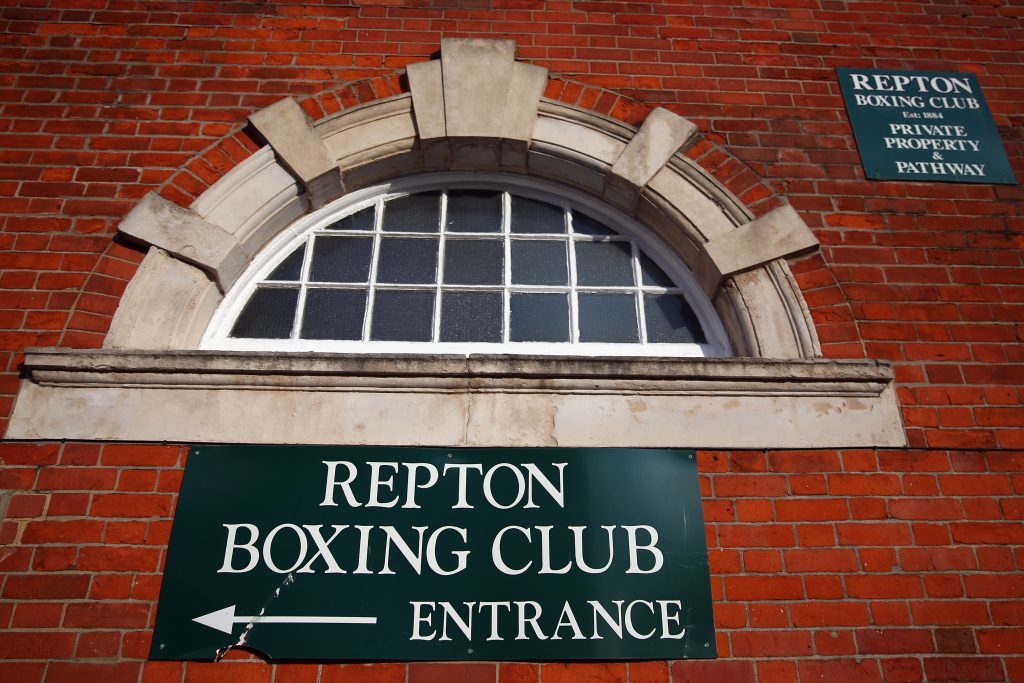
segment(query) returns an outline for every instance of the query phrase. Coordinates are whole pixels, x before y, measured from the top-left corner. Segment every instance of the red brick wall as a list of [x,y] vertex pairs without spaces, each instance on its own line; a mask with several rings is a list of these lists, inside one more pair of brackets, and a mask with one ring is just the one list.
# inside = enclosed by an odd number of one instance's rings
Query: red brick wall
[[28,346],[98,347],[142,253],[114,239],[117,222],[144,193],[156,190],[183,205],[256,148],[240,128],[247,114],[287,94],[298,97],[315,117],[401,90],[400,67],[431,57],[443,36],[513,38],[520,58],[552,70],[547,94],[636,124],[652,106],[665,106],[697,122],[706,140],[689,153],[760,213],[787,198],[816,232],[823,249],[792,264],[828,357],[872,357],[893,362],[911,448],[893,450],[701,453],[721,660],[713,662],[515,665],[272,665],[236,657],[217,665],[143,664],[184,450],[176,446],[73,443],[0,444],[0,489],[9,492],[0,534],[0,680],[193,680],[407,680],[565,681],[812,680],[1024,680],[1024,220],[1020,187],[864,181],[835,78],[835,66],[967,70],[977,73],[1018,177],[1024,177],[1024,11],[1011,0],[882,3],[829,0],[642,2],[447,1],[146,2],[127,0],[24,0],[0,6],[0,430],[16,397],[21,350]]

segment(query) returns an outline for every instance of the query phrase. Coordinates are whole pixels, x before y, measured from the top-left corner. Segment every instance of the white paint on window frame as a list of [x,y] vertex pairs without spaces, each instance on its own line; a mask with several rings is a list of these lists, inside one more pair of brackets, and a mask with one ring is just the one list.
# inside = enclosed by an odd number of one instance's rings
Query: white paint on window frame
[[[525,176],[497,173],[469,173],[443,172],[410,176],[353,192],[296,221],[267,244],[233,286],[213,316],[199,348],[210,350],[272,352],[328,352],[366,354],[397,353],[432,353],[457,355],[496,354],[599,357],[606,356],[721,357],[732,355],[728,337],[712,305],[685,264],[648,231],[631,218],[602,201],[574,190]],[[503,343],[474,342],[405,342],[316,340],[299,338],[312,254],[311,245],[306,248],[291,339],[232,338],[228,334],[255,289],[283,259],[332,222],[368,207],[374,207],[375,219],[369,282],[359,288],[367,293],[367,313],[364,317],[363,337],[368,339],[376,289],[402,289],[401,285],[380,286],[376,281],[377,256],[382,233],[381,206],[388,198],[432,190],[445,191],[460,189],[484,189],[504,191],[502,233],[453,233],[461,238],[492,239],[499,237],[504,241],[504,282],[499,286],[486,285],[479,288],[503,292]],[[569,295],[571,342],[508,342],[510,291],[603,291],[602,287],[577,287],[574,239],[571,231],[564,237],[568,253],[569,287],[511,285],[511,237],[508,223],[510,194],[538,199],[568,209],[578,209],[631,241],[635,283],[633,287],[610,287],[608,291],[632,290],[636,297],[655,290],[641,284],[638,254],[642,251],[676,283],[677,288],[663,291],[684,295],[697,317],[707,338],[707,343],[646,343],[645,315],[639,306],[637,312],[642,343],[605,343],[579,342],[577,297]],[[437,269],[443,269],[445,230],[435,233],[421,234],[440,240]],[[436,297],[432,328],[436,340],[441,306]],[[331,231],[333,235],[358,234],[347,231]],[[431,287],[418,285],[411,288],[426,291]],[[460,286],[456,289],[473,290],[474,286]],[[445,226],[442,202],[441,228]],[[442,285],[435,283],[435,293]]]

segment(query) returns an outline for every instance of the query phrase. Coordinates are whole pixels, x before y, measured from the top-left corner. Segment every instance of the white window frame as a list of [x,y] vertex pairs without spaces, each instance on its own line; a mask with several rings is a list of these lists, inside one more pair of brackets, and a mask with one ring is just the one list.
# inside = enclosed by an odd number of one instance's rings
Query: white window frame
[[[580,192],[528,177],[497,173],[444,173],[419,174],[355,191],[298,220],[269,243],[241,275],[214,314],[199,347],[206,350],[269,352],[322,352],[368,354],[397,353],[431,353],[458,355],[500,354],[556,356],[721,357],[732,355],[727,335],[713,307],[687,266],[653,235],[634,220],[604,202]],[[455,190],[459,189],[489,189],[537,199],[568,209],[579,209],[633,243],[633,267],[638,270],[637,249],[652,259],[678,287],[664,291],[684,296],[697,316],[706,338],[706,343],[606,343],[578,342],[577,313],[571,303],[572,342],[418,342],[322,340],[298,338],[306,287],[301,285],[297,306],[297,320],[290,339],[230,338],[231,328],[259,283],[263,282],[283,258],[338,219],[398,196],[433,190]],[[506,284],[480,287],[489,291],[501,289],[505,298],[504,337],[508,337],[508,298],[510,289],[521,289],[508,283],[510,236],[507,224],[500,233],[447,233],[460,239],[503,239],[505,246]],[[575,288],[575,249],[569,249],[570,281]],[[443,267],[445,232],[440,232],[439,268]],[[306,284],[310,259],[307,253],[301,283]],[[631,289],[656,293],[659,289],[636,284]],[[433,324],[436,336],[440,305],[435,305]],[[598,291],[602,288],[577,287],[577,291]],[[643,341],[644,315],[638,315]],[[374,249],[382,234],[377,224]],[[330,231],[331,235],[346,235],[348,231]],[[545,287],[523,287],[541,293]],[[374,284],[368,284],[369,297],[373,296]],[[640,283],[639,272],[634,273],[636,283]],[[630,287],[611,287],[614,292]]]

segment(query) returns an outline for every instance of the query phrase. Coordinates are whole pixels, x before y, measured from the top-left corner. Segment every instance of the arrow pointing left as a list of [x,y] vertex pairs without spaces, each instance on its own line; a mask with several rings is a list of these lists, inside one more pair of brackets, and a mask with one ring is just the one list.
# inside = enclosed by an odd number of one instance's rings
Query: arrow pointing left
[[222,609],[194,618],[193,621],[228,634],[232,632],[233,625],[237,623],[248,623],[261,624],[265,623],[280,624],[292,623],[299,624],[377,624],[377,617],[333,616],[235,616],[236,605],[231,605]]

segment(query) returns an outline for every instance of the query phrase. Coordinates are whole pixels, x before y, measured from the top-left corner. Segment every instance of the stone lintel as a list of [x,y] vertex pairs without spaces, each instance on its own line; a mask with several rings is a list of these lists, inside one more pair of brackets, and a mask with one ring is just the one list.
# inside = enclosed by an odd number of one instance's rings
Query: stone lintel
[[285,98],[249,116],[249,122],[274,150],[283,165],[296,177],[309,193],[313,208],[318,208],[343,194],[340,171],[335,164],[326,146],[314,129],[311,120],[293,98]]
[[153,193],[149,193],[137,204],[121,222],[118,229],[124,235],[147,244],[161,248],[188,263],[192,263],[210,273],[222,291],[226,291],[248,265],[249,258],[235,236],[220,227],[208,222],[192,211],[181,207]]
[[144,353],[39,349],[26,354],[26,374],[7,434],[9,439],[86,439],[177,442],[326,443],[411,445],[594,446],[742,448],[798,448],[903,446],[905,439],[889,366],[869,361],[758,361],[747,359],[616,359],[402,356],[349,356],[326,354],[282,354],[275,356],[217,352]]
[[705,243],[706,265],[697,274],[700,284],[709,295],[713,295],[724,278],[818,246],[818,240],[793,207],[787,204],[777,208],[765,215]]

